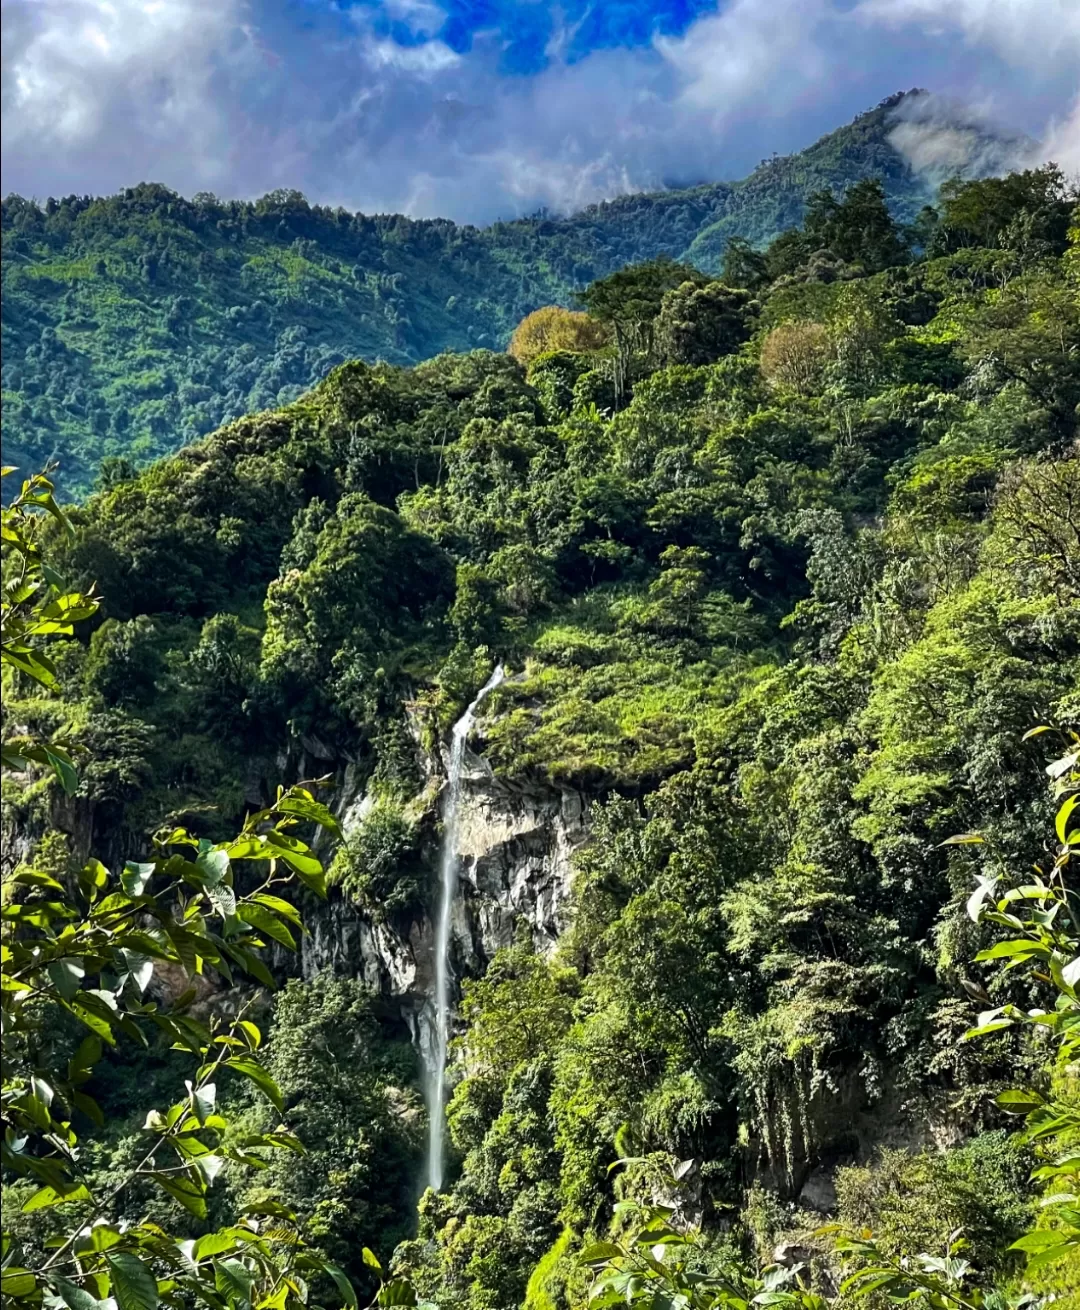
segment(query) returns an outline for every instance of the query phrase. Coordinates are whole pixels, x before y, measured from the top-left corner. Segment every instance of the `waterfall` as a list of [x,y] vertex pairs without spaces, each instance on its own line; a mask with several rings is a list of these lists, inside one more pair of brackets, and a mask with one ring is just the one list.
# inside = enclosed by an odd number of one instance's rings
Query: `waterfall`
[[436,1192],[441,1190],[443,1173],[445,1110],[445,1076],[451,1012],[451,989],[450,952],[452,920],[457,888],[460,859],[458,847],[459,808],[461,783],[467,740],[480,704],[491,690],[503,680],[504,670],[500,663],[452,730],[447,789],[443,819],[443,834],[440,867],[440,898],[435,938],[435,1025],[433,1051],[428,1070],[429,1145],[427,1182]]

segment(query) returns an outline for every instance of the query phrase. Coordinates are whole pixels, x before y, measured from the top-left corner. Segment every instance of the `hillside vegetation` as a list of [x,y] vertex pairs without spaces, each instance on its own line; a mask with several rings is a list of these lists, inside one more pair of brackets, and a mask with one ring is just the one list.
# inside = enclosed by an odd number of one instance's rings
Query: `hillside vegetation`
[[[825,1216],[873,1233],[885,1258],[916,1251],[944,1261],[959,1230],[967,1263],[932,1271],[959,1291],[911,1305],[1000,1306],[1024,1284],[1075,1307],[1076,1259],[1025,1273],[1017,1237],[1067,1220],[1037,1217],[1036,1147],[1014,1135],[992,1097],[1022,1078],[1075,1104],[1075,1057],[1045,1074],[1046,1048],[1003,1021],[968,1043],[977,1012],[1005,1006],[1075,1014],[1076,975],[971,963],[1009,921],[967,912],[975,874],[1022,876],[1047,843],[1046,741],[1036,724],[1064,732],[1080,718],[1080,219],[1076,195],[1052,169],[948,187],[912,237],[873,182],[813,198],[802,225],[761,250],[736,245],[721,280],[670,259],[632,265],[592,282],[582,299],[596,348],[514,356],[476,348],[407,367],[351,361],[288,406],[237,420],[140,473],[122,464],[46,543],[57,576],[101,593],[99,612],[53,642],[54,690],[5,670],[5,731],[66,739],[82,771],[72,800],[32,769],[4,782],[5,832],[50,877],[69,880],[90,851],[119,868],[164,824],[224,843],[276,784],[346,767],[378,799],[333,851],[330,895],[402,926],[433,904],[436,800],[419,772],[413,730],[430,753],[500,659],[510,674],[485,703],[479,748],[508,783],[572,783],[592,800],[593,840],[578,854],[569,929],[549,959],[524,938],[466,985],[450,1112],[453,1185],[413,1208],[424,1122],[411,1047],[356,977],[292,980],[262,1018],[281,1107],[222,1077],[219,1100],[250,1132],[296,1131],[310,1152],[258,1174],[229,1159],[200,1220],[167,1197],[113,1204],[195,1237],[245,1203],[290,1206],[307,1243],[365,1285],[364,1243],[445,1310],[570,1310],[588,1298],[582,1247],[616,1261],[634,1211],[677,1196],[670,1160],[692,1161],[673,1222],[701,1226],[696,1269],[716,1275],[796,1248],[819,1297],[773,1304],[850,1306],[830,1282],[830,1242],[813,1233]],[[178,1056],[155,1043],[108,1052],[87,1090],[108,1100],[109,1119],[84,1163],[92,1188],[111,1191]],[[481,233],[341,217],[341,227],[489,250],[500,231],[543,246],[543,222]],[[748,1305],[654,1286],[649,1264],[610,1299],[645,1307]],[[238,225],[286,222],[258,206],[233,210],[198,259],[247,260]],[[90,205],[69,225],[123,243],[129,198]],[[148,200],[147,228],[194,236],[181,201]],[[22,1242],[43,1243],[55,1209],[17,1219]],[[512,304],[529,310],[559,282],[551,270]],[[599,240],[608,209],[565,225]],[[296,205],[297,224],[340,221]],[[113,285],[90,265],[81,288]],[[985,844],[941,844],[978,828]],[[1037,931],[1067,931],[1056,910]]]
[[4,457],[25,470],[59,459],[61,488],[72,499],[90,491],[103,457],[126,457],[141,465],[248,413],[288,404],[348,358],[411,364],[447,350],[503,349],[517,321],[542,304],[564,303],[591,281],[630,263],[661,256],[687,258],[706,271],[718,271],[727,239],[737,235],[758,244],[801,221],[806,199],[822,187],[840,191],[862,178],[879,178],[898,218],[912,220],[930,192],[889,142],[898,96],[797,155],[769,160],[741,182],[618,199],[567,218],[539,217],[480,229],[393,215],[371,217],[309,205],[299,193],[279,191],[253,203],[220,201],[209,194],[185,199],[158,185],[143,184],[108,199],[73,196],[39,205],[13,195],[2,203]]

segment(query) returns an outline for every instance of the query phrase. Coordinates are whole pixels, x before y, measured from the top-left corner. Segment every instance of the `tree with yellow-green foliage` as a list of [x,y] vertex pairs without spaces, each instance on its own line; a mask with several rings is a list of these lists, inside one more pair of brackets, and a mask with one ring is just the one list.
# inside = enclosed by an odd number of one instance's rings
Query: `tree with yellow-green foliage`
[[507,352],[525,367],[542,354],[556,350],[580,352],[598,350],[608,343],[608,332],[606,326],[581,311],[571,311],[555,305],[540,307],[525,317],[514,331]]
[[803,394],[809,393],[819,384],[830,356],[830,346],[827,329],[821,324],[809,321],[782,323],[771,331],[762,344],[760,362],[762,374],[771,385]]

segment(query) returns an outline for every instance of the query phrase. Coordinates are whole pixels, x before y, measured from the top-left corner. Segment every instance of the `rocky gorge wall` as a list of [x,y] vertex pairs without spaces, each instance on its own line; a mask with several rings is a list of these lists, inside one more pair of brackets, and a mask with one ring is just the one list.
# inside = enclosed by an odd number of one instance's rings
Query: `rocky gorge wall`
[[[458,890],[451,922],[451,964],[454,979],[481,974],[497,950],[511,944],[524,921],[537,951],[551,952],[565,927],[573,874],[572,855],[587,839],[589,798],[580,791],[539,781],[497,778],[482,755],[467,747],[459,802],[457,842],[460,864]],[[360,978],[406,1021],[423,1053],[429,1045],[435,965],[434,898],[405,922],[379,919],[335,889],[307,918],[309,932],[301,946],[300,971],[306,979],[326,970]],[[334,808],[347,843],[371,811],[376,799],[352,766],[345,767]],[[445,744],[437,756],[417,752],[426,783],[412,806],[433,818],[442,808],[447,765]],[[433,875],[440,855],[441,834],[435,828],[423,856]],[[333,854],[332,842],[325,839],[320,854],[328,865]]]

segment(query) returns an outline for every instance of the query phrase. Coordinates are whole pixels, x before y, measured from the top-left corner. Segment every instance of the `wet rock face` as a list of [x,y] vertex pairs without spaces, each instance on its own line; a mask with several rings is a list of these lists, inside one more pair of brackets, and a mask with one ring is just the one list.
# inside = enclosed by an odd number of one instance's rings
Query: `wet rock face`
[[417,966],[430,954],[430,943],[425,951],[422,936],[426,920],[410,925],[410,931],[404,935],[389,925],[376,922],[339,893],[333,892],[327,902],[305,916],[308,931],[301,948],[301,973],[307,979],[325,971],[362,979],[372,991],[387,996],[401,996],[426,989],[430,981],[428,970]]
[[462,858],[460,881],[465,922],[455,939],[466,966],[489,960],[495,950],[512,943],[520,919],[529,924],[536,949],[550,952],[565,927],[565,912],[570,895],[573,853],[588,837],[586,799],[577,791],[505,784],[492,778],[486,770],[476,770],[467,778],[459,824],[459,852]]
[[[521,920],[528,924],[537,950],[551,951],[564,928],[572,878],[571,857],[588,836],[587,798],[572,789],[495,778],[483,758],[468,751],[462,783],[458,823],[459,882],[451,929],[453,971],[457,978],[481,973],[497,950],[512,943]],[[363,978],[374,991],[399,1002],[402,1014],[422,1016],[434,982],[434,928],[431,914],[425,913],[405,924],[380,923],[335,891],[330,900],[305,918],[311,933],[302,941],[301,970],[307,978],[325,969]],[[372,806],[347,769],[339,794],[338,811],[346,835],[355,830]],[[319,854],[328,863],[333,851],[323,848]],[[437,847],[429,855],[434,866],[439,854]]]

